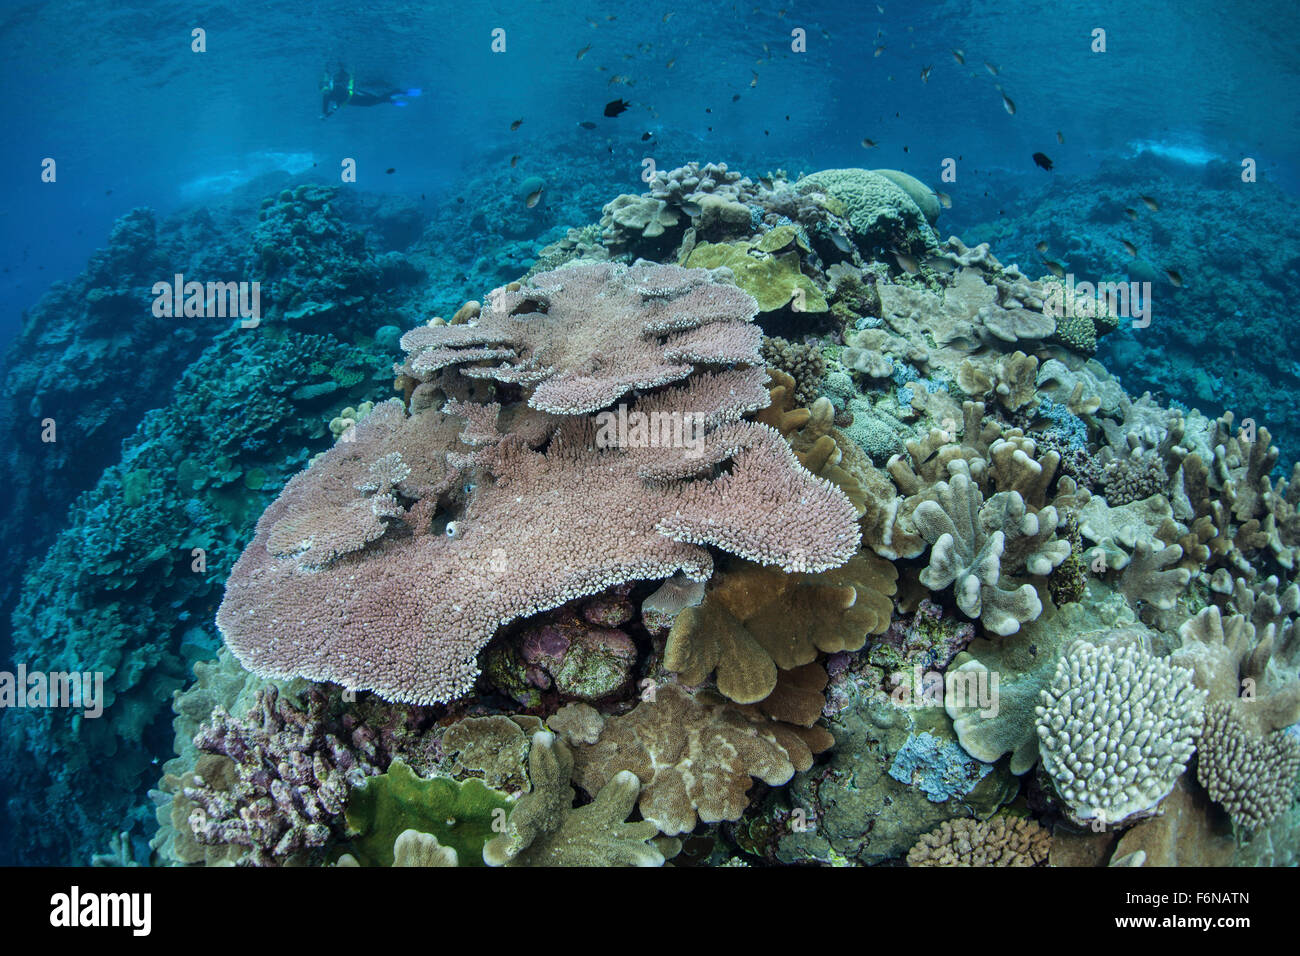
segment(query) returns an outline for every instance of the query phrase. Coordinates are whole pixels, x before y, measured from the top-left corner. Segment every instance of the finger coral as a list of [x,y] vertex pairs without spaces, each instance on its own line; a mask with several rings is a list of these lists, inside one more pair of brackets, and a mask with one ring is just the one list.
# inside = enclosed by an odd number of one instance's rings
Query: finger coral
[[1042,611],[1042,603],[1031,583],[1009,590],[999,586],[1005,553],[1008,570],[1022,569],[1033,575],[1046,576],[1070,554],[1070,543],[1053,538],[1058,521],[1056,510],[1049,505],[1036,514],[1027,511],[1019,492],[1000,492],[986,503],[968,473],[957,472],[949,482],[940,482],[935,490],[936,500],[922,502],[915,511],[916,526],[932,547],[929,566],[921,573],[920,581],[934,591],[953,585],[958,606],[967,616],[980,619],[987,629],[1000,636],[1015,633],[1024,622],[1035,619]]
[[1207,707],[1205,725],[1198,748],[1197,778],[1215,801],[1226,808],[1237,826],[1253,829],[1266,826],[1292,806],[1300,773],[1300,741],[1280,730],[1264,735],[1254,734],[1231,703],[1215,701]]
[[1044,865],[1051,847],[1051,833],[1033,820],[1001,814],[985,821],[962,819],[943,822],[939,828],[924,835],[907,855],[908,866],[981,867],[1028,867]]
[[1134,644],[1115,647],[1077,642],[1061,659],[1036,711],[1041,760],[1069,816],[1080,825],[1093,821],[1117,827],[1153,814],[1160,801],[1169,793],[1195,749],[1194,741],[1202,729],[1205,692],[1195,688],[1191,671],[1150,655]]

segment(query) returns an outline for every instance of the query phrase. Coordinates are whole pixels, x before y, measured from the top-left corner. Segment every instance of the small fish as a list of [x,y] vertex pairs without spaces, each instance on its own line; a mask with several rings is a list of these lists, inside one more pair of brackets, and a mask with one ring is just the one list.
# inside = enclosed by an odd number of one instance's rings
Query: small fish
[[1130,207],[1125,207],[1124,212],[1130,219],[1135,220],[1138,218],[1138,212]]
[[581,128],[591,130],[596,128],[597,124],[593,122],[589,121],[582,121],[578,123]]
[[753,88],[757,86],[758,82],[758,74],[752,71],[752,78],[750,83],[750,87]]
[[510,167],[515,168],[520,158],[520,155],[513,155],[510,160]]
[[878,13],[883,15],[885,11],[884,10],[883,6],[882,6],[878,4],[876,6]]
[[673,58],[668,61],[665,68],[670,70],[674,67],[676,62],[676,58]]
[[1039,152],[1032,153],[1032,158],[1035,164],[1046,171],[1051,171],[1053,167],[1053,161],[1043,153]]
[[947,194],[941,191],[932,190],[933,193],[938,200],[943,208],[947,209],[952,207],[952,198]]
[[631,104],[622,99],[617,99],[606,104],[603,112],[606,117],[615,117],[626,111]]
[[919,271],[919,267],[915,258],[907,254],[894,251],[894,256],[899,266],[909,274],[915,275]]
[[1153,212],[1159,210],[1159,205],[1155,200],[1148,196],[1143,195],[1139,197],[1144,204]]
[[464,197],[457,197],[456,202],[459,204],[463,204],[466,202],[465,201]]
[[850,253],[852,249],[852,243],[840,231],[830,231],[830,237],[833,243],[840,252],[845,253]]
[[932,65],[923,68],[920,75],[923,83],[928,83],[928,79],[932,69]]
[[999,69],[993,65],[986,61],[985,60],[983,64],[991,75],[995,76],[999,75]]
[[965,56],[964,51],[957,49],[953,49],[951,52],[956,62],[960,65],[964,65],[965,61]]
[[509,127],[511,131],[515,131],[521,126],[523,121],[521,118],[512,122]]
[[111,188],[105,190],[105,196],[109,196],[112,195],[113,191]]
[[1036,244],[1036,250],[1041,254],[1045,254],[1049,247],[1049,243],[1045,241],[1041,241]]
[[684,201],[680,204],[680,208],[689,216],[693,218],[698,216],[702,213],[702,208],[699,204],[692,201]]
[[1064,145],[1064,140],[1063,133],[1058,130],[1056,136],[1058,144]]
[[1016,107],[1013,101],[1004,93],[1002,95],[1003,104],[1008,114],[1013,115],[1016,113]]
[[1178,271],[1171,269],[1166,270],[1166,274],[1172,284],[1176,287],[1182,287],[1183,281],[1181,275]]
[[651,132],[647,131],[648,132],[643,133],[641,139],[643,142],[647,141],[651,139],[653,135]]
[[622,74],[616,74],[610,78],[607,85],[619,84],[623,85],[627,85],[629,81],[629,76]]
[[1063,279],[1065,278],[1065,272],[1062,265],[1052,260],[1048,260],[1044,259],[1044,264],[1053,275],[1058,278]]
[[956,270],[956,264],[949,259],[942,257],[930,257],[924,260],[924,265],[933,271],[938,273],[947,274]]
[[863,138],[861,141],[861,145],[866,149],[877,148],[877,142],[869,138]]
[[385,170],[386,174],[390,175],[395,173],[396,171],[395,167],[390,167]]
[[904,153],[909,153],[909,147],[906,145],[904,145],[903,148]]
[[421,199],[423,202],[426,198],[425,194],[423,193],[421,193]]
[[706,106],[705,112],[711,114],[711,108],[707,107]]
[[592,45],[589,44],[578,51],[576,55],[577,60],[581,60],[590,50]]
[[738,102],[741,98],[739,93],[735,93],[737,94],[733,94],[732,101],[733,102]]
[[667,23],[674,15],[675,11],[670,11],[665,13],[662,19],[662,23]]
[[544,189],[538,189],[527,196],[525,201],[527,208],[532,208],[536,206],[540,200],[543,190]]
[[1133,243],[1121,238],[1121,244],[1125,251],[1132,257],[1137,257],[1137,250]]
[[883,44],[876,47],[873,53],[873,57],[877,58],[885,51],[885,47]]

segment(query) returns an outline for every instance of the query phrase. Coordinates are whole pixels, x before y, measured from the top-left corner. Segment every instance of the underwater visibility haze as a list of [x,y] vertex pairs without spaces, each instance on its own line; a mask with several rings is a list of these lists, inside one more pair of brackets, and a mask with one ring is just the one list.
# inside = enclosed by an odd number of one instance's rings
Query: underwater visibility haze
[[1293,2],[1122,2],[520,3],[52,1],[1,5],[0,284],[7,512],[0,529],[0,864],[90,866],[1295,866],[1300,860],[1300,374],[1289,295],[1300,287],[1300,16]]

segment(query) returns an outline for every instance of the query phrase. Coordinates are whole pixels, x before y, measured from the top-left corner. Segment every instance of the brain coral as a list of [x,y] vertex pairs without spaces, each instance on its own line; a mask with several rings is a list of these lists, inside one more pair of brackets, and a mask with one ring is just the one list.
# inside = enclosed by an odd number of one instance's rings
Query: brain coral
[[1041,695],[1042,703],[1036,708],[1041,760],[1071,818],[1080,824],[1096,820],[1108,825],[1120,825],[1152,814],[1182,773],[1202,729],[1205,692],[1195,688],[1192,671],[1153,657],[1135,645],[1112,647],[1078,642],[1059,661],[1054,679]]
[[918,239],[921,246],[930,247],[938,244],[922,210],[900,185],[879,173],[857,168],[823,170],[801,178],[796,188],[803,193],[821,191],[843,204],[856,238],[872,243],[881,243],[894,240],[905,242],[908,236]]

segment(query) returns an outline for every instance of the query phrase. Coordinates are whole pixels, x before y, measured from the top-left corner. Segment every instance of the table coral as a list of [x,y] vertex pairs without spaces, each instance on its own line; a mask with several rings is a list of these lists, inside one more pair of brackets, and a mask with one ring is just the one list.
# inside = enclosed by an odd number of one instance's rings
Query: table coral
[[748,324],[756,309],[752,299],[734,286],[713,282],[706,272],[659,265],[575,264],[553,272],[534,275],[529,284],[514,291],[499,290],[488,297],[488,307],[474,323],[462,326],[422,326],[403,335],[402,348],[409,354],[405,371],[424,381],[443,368],[460,365],[465,375],[532,387],[529,406],[562,415],[584,414],[605,408],[629,392],[684,380],[703,362],[717,365],[760,364],[761,331]]

